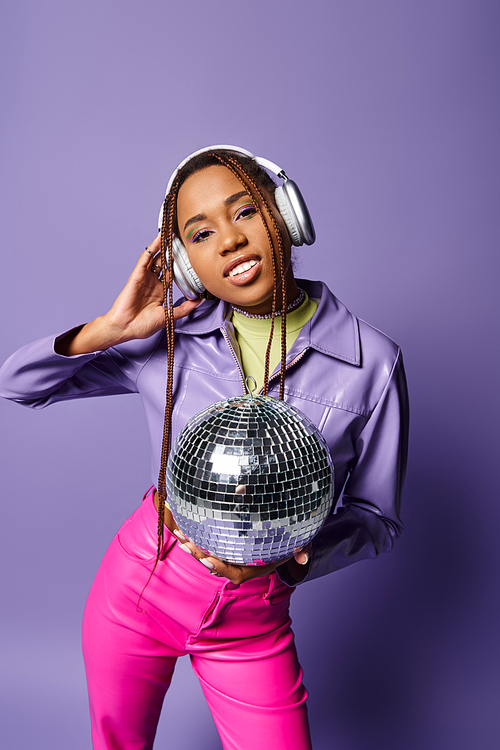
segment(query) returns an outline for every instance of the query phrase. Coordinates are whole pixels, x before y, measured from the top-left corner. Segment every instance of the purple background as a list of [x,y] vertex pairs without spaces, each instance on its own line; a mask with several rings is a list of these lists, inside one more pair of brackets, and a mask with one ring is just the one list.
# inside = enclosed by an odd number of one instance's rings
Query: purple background
[[[300,252],[299,275],[324,279],[354,312],[389,334],[404,348],[412,403],[411,456],[403,509],[408,531],[391,554],[303,586],[294,595],[292,614],[307,687],[315,750],[436,750],[498,747],[499,513],[497,482],[498,349],[497,308],[499,216],[499,4],[494,0],[258,0],[254,2],[127,0],[17,0],[2,6],[0,49],[3,56],[1,144],[2,170],[0,235],[2,251],[0,360],[31,339],[64,329],[108,310],[143,248],[154,237],[157,212],[169,173],[185,154],[211,143],[235,143],[280,163],[302,188],[317,227],[317,244]],[[0,741],[2,747],[83,750],[90,748],[85,682],[79,642],[83,602],[106,545],[148,486],[148,437],[138,397],[61,404],[35,413],[2,401],[2,451]],[[166,704],[156,746],[218,748],[219,742],[188,660],[181,660]]]

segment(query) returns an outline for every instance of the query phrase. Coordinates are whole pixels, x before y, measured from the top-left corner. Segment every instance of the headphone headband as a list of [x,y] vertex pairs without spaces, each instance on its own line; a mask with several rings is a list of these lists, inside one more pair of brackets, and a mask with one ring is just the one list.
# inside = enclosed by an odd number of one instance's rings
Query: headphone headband
[[177,175],[182,168],[193,158],[203,153],[215,150],[224,150],[242,154],[254,160],[259,165],[273,173],[277,176],[287,180],[285,172],[277,165],[269,160],[262,157],[258,157],[247,150],[239,147],[228,145],[215,145],[200,149],[192,153],[181,162],[174,171],[167,184],[166,195],[168,194]]

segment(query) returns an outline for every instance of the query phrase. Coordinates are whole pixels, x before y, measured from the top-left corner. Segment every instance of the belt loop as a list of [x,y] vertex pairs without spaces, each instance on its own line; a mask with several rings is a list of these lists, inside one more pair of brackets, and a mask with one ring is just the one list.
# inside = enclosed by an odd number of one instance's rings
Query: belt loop
[[266,606],[270,606],[270,597],[273,591],[276,580],[277,575],[275,571],[272,571],[269,575],[269,583],[267,592],[263,596],[264,601]]
[[155,485],[151,485],[148,490],[147,490],[143,496],[142,501],[143,502],[145,501],[153,489],[153,493],[155,489]]
[[169,533],[164,539],[164,543],[161,551],[159,559],[164,560],[168,552],[177,540],[173,535],[174,534]]

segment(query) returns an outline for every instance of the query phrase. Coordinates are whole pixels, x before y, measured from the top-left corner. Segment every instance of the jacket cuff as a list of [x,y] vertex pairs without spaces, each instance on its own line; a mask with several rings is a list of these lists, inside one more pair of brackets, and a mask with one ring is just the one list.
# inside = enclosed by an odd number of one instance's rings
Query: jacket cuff
[[282,564],[276,568],[276,572],[283,583],[290,587],[296,587],[300,585],[308,580],[312,569],[313,561],[313,553],[311,550],[309,564],[307,573],[301,581],[297,581],[290,572],[289,568],[287,563]]
[[96,350],[92,352],[73,355],[63,355],[56,351],[56,346],[58,342],[62,340],[71,333],[77,333],[83,328],[85,324],[80,324],[56,336],[52,342],[52,352],[55,356],[64,360],[75,360],[83,358],[87,358],[89,361],[103,352],[105,350]]

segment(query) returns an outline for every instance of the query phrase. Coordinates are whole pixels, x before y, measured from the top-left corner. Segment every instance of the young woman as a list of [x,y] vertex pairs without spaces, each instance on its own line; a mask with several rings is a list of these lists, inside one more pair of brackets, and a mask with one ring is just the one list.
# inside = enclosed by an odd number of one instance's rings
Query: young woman
[[[297,187],[272,163],[233,147],[213,147],[188,157],[172,175],[163,208],[161,234],[145,249],[121,294],[106,314],[75,330],[26,346],[9,359],[0,372],[1,395],[37,409],[65,399],[130,392],[141,393],[151,433],[153,483],[136,512],[124,523],[107,551],[90,592],[84,616],[84,648],[95,750],[144,750],[152,747],[161,707],[178,656],[189,654],[226,750],[308,750],[310,742],[301,669],[297,659],[288,613],[289,599],[295,585],[390,550],[402,527],[398,511],[406,461],[408,416],[406,386],[400,349],[389,338],[352,315],[322,283],[294,279],[290,246],[314,241],[314,231]],[[167,504],[164,472],[169,448],[189,418],[215,401],[242,394],[245,376],[252,375],[266,394],[283,398],[306,414],[323,431],[335,468],[334,510],[311,544],[288,561],[261,566],[236,566],[204,553],[181,534]],[[187,296],[179,305],[172,305],[173,273]],[[262,165],[286,181],[278,188]]]

